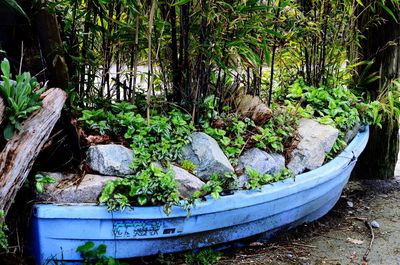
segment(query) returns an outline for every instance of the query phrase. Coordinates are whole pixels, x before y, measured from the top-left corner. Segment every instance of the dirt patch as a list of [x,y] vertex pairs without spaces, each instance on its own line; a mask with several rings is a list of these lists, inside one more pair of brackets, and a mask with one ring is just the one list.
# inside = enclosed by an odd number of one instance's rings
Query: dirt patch
[[[255,242],[247,243],[247,248],[232,248],[228,250],[220,261],[220,265],[237,264],[299,264],[303,265],[314,264],[339,264],[400,265],[400,182],[396,180],[389,181],[375,180],[369,180],[360,182],[349,182],[339,202],[329,214],[319,220],[312,223],[303,225],[290,231],[281,233],[267,243]],[[374,240],[366,260],[362,258],[368,249],[371,242],[371,230],[364,222],[376,220],[380,227],[373,229]]]

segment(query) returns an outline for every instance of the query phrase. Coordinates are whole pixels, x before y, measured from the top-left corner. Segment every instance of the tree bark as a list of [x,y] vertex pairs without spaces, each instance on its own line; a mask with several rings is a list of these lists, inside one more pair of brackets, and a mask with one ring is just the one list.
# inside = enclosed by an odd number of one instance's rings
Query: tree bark
[[[374,64],[370,70],[371,73],[378,72],[381,78],[367,87],[373,98],[377,97],[384,87],[391,80],[400,78],[400,25],[389,16],[384,10],[380,10],[381,15],[386,19],[386,23],[369,29],[363,32],[366,38],[363,44],[363,54],[364,60],[374,60]],[[386,179],[393,178],[399,150],[399,139],[398,135],[399,127],[398,118],[393,121],[391,117],[386,119],[382,123],[382,129],[372,126],[368,145],[361,156],[354,172],[354,177],[367,179],[372,178]],[[396,9],[392,9],[398,17],[400,12]],[[360,25],[366,24],[362,18]],[[398,44],[396,45],[387,45],[391,42]]]
[[59,87],[63,89],[68,89],[69,77],[68,68],[64,58],[60,52],[62,41],[60,36],[60,32],[56,16],[52,14],[45,10],[40,10],[35,17],[34,22],[35,20],[36,29],[39,39],[43,55],[46,62],[47,69],[49,73],[49,85],[53,87]]
[[36,112],[22,124],[22,129],[20,133],[15,133],[13,137],[6,145],[0,154],[0,209],[6,214],[10,207],[17,193],[24,183],[32,167],[35,160],[48,138],[55,124],[61,115],[61,111],[68,95],[62,89],[51,89],[44,93],[43,105],[41,109]]

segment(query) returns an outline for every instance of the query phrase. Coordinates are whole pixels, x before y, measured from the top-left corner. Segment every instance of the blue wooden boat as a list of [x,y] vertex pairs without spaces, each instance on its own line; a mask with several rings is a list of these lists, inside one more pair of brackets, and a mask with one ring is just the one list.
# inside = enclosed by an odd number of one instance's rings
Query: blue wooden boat
[[197,203],[189,218],[185,209],[176,206],[172,210],[172,214],[168,216],[164,214],[162,207],[138,207],[120,212],[108,212],[105,206],[99,206],[92,204],[36,204],[33,211],[32,224],[32,241],[33,253],[39,265],[49,259],[69,261],[78,261],[82,259],[75,249],[89,240],[97,244],[107,244],[107,255],[119,258],[127,258],[188,250],[219,244],[283,228],[287,228],[315,220],[323,216],[336,204],[360,154],[368,143],[369,131],[367,127],[363,132],[359,132],[345,150],[328,163],[317,169],[280,182],[264,186],[259,190],[241,190],[215,200],[208,196],[204,202]]

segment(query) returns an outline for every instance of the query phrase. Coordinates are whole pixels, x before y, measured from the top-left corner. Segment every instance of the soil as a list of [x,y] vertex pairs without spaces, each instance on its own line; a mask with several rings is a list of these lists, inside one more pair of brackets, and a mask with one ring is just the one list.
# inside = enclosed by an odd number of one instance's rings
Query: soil
[[[334,209],[324,217],[312,223],[303,225],[295,229],[281,233],[267,243],[263,243],[259,241],[251,242],[244,248],[229,249],[222,257],[219,263],[220,265],[237,264],[268,264],[281,265],[292,264],[307,265],[311,264],[320,265],[358,264],[367,265],[400,265],[400,167],[396,170],[397,178],[393,180],[378,180],[350,181],[345,189],[343,194]],[[370,228],[367,224],[374,220],[379,223],[379,228]],[[371,244],[372,230],[375,238]],[[370,252],[366,254],[370,246]]]

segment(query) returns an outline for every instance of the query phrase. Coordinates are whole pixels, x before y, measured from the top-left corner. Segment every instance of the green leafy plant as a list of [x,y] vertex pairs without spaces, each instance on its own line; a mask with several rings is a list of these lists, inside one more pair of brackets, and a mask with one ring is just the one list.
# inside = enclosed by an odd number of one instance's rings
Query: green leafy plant
[[213,249],[208,248],[206,249],[202,249],[197,252],[198,253],[194,252],[185,253],[184,256],[185,262],[189,265],[211,265],[215,264],[221,259],[222,255],[221,253],[213,250]]
[[196,167],[193,163],[192,161],[188,160],[184,160],[180,162],[180,166],[184,169],[193,174],[194,174]]
[[280,181],[293,176],[293,175],[290,170],[286,169],[286,168],[272,175],[270,174],[263,174],[254,169],[250,167],[246,167],[246,173],[248,177],[248,178],[244,186],[245,188],[250,189],[259,189],[264,185],[269,184]]
[[[135,158],[131,166],[137,173],[133,176],[117,180],[106,185],[100,198],[100,202],[106,202],[108,206],[109,210],[124,209],[125,207],[137,205],[159,205],[164,204],[165,210],[168,214],[172,204],[179,204],[179,198],[174,177],[174,173],[170,170],[164,171],[156,166],[153,162],[160,162],[164,164],[178,160],[182,148],[190,141],[189,137],[194,128],[190,122],[191,117],[175,109],[171,110],[167,116],[153,115],[148,126],[146,119],[139,114],[134,112],[135,108],[131,103],[121,103],[111,105],[111,111],[106,113],[102,110],[83,110],[81,119],[89,129],[96,131],[101,134],[107,133],[113,135],[123,134],[125,140],[129,143],[133,151]],[[186,166],[194,170],[193,165],[189,165],[186,161]]]
[[233,164],[237,164],[237,159],[239,155],[243,150],[246,143],[245,139],[245,135],[255,126],[253,121],[247,118],[242,120],[235,114],[224,114],[216,118],[219,122],[223,123],[223,127],[219,128],[214,128],[212,125],[205,123],[203,125],[204,132],[214,138],[219,144],[224,153]]
[[0,83],[0,92],[6,102],[5,115],[7,122],[3,134],[5,139],[9,140],[12,136],[15,130],[21,130],[21,121],[29,116],[33,112],[37,110],[41,107],[41,103],[40,96],[46,87],[44,86],[41,88],[39,83],[27,72],[17,75],[15,81],[11,80],[10,65],[8,60],[4,59],[1,64],[2,78],[3,83]]
[[35,187],[37,192],[39,193],[43,193],[45,190],[46,185],[52,184],[56,183],[56,179],[53,177],[48,175],[40,174],[36,174],[35,177]]
[[0,211],[0,249],[7,250],[8,248],[8,241],[6,233],[7,229],[8,230],[6,225],[4,222],[5,214],[4,216],[4,211]]
[[127,265],[127,263],[124,263],[120,262],[114,258],[105,256],[107,250],[107,246],[103,244],[99,244],[96,248],[94,243],[90,241],[82,245],[77,248],[76,251],[80,253],[83,259],[83,265]]
[[210,194],[213,199],[216,200],[220,198],[222,192],[231,190],[234,186],[235,183],[237,179],[237,176],[233,173],[226,172],[223,176],[221,176],[217,174],[213,174],[211,175],[209,180],[203,185],[200,191],[196,191],[192,199],[196,199],[206,195]]
[[138,172],[135,176],[128,176],[122,179],[117,179],[106,184],[99,200],[102,203],[107,203],[108,209],[111,210],[121,209],[122,210],[127,207],[136,205],[140,206],[153,205],[163,205],[166,214],[170,214],[172,205],[179,205],[180,200],[174,173],[172,169],[164,170],[156,165],[155,163],[151,163],[148,168]]
[[178,159],[182,148],[190,141],[189,135],[195,129],[191,123],[191,117],[175,109],[171,110],[166,116],[156,115],[152,115],[149,127],[145,118],[141,115],[134,112],[135,107],[132,104],[120,102],[111,105],[111,109],[107,112],[102,109],[88,110],[86,109],[82,111],[82,116],[79,120],[84,122],[85,127],[101,134],[109,134],[115,137],[123,135],[125,140],[129,143],[134,152],[135,159],[132,165],[132,169],[139,170],[147,167],[151,162],[160,161],[174,161]]

